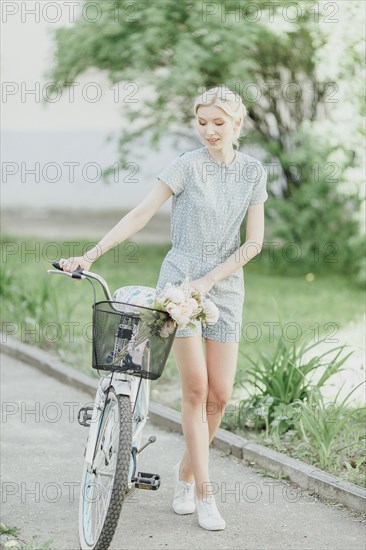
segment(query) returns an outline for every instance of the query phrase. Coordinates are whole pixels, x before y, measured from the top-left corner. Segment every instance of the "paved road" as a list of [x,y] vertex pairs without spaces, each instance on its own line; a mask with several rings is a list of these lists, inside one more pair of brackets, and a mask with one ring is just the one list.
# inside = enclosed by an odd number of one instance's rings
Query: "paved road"
[[[45,210],[19,209],[15,210],[3,210],[1,217],[1,230],[3,234],[14,236],[29,236],[58,241],[66,240],[89,239],[98,241],[128,212],[119,210],[111,211],[92,212],[72,210],[67,211],[57,210]],[[157,212],[144,228],[130,237],[130,241],[145,243],[170,244],[170,215]]]
[[[180,457],[184,447],[183,437],[176,433],[164,431],[149,423],[145,429],[146,438],[153,434],[157,436],[157,442],[146,449],[141,458],[141,468],[161,474],[162,484],[158,492],[140,491],[125,504],[111,550],[134,549],[246,549],[250,550],[309,549],[314,550],[351,548],[357,550],[365,549],[365,526],[360,516],[341,507],[327,505],[299,490],[290,483],[260,476],[253,470],[214,448],[210,450],[211,479],[219,488],[216,498],[220,510],[227,522],[226,530],[219,532],[208,532],[199,527],[196,516],[177,516],[171,508],[172,478],[172,467]],[[36,534],[39,542],[54,539],[52,550],[78,550],[77,526],[79,481],[82,467],[82,453],[87,430],[78,424],[72,412],[82,405],[91,402],[89,396],[42,374],[38,370],[2,355],[1,382],[3,418],[2,429],[2,522],[20,527],[22,538],[27,539]]]

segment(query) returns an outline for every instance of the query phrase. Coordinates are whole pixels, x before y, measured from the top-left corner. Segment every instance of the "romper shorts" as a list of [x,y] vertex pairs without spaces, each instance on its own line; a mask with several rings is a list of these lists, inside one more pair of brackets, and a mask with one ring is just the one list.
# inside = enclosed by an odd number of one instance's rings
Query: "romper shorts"
[[[188,327],[177,330],[176,337],[201,336],[203,341],[207,338],[221,342],[231,343],[240,341],[242,322],[244,298],[245,294],[243,269],[239,269],[227,277],[217,282],[209,291],[208,296],[219,309],[219,320],[214,324],[208,324],[204,327],[200,321],[194,321],[196,329],[192,329]],[[174,284],[181,284],[187,276],[191,281],[202,277],[223,261],[221,257],[211,258],[209,262],[202,262],[202,255],[173,246],[168,252],[162,263],[156,288],[162,291],[168,281]]]

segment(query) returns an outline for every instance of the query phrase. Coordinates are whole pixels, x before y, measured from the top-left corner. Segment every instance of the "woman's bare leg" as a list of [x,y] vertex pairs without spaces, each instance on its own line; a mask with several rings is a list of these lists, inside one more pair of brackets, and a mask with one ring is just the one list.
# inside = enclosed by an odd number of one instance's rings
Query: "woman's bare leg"
[[[221,422],[225,407],[231,396],[236,371],[239,343],[224,343],[209,339],[206,339],[206,365],[208,377],[208,385],[207,410],[206,415],[209,433],[209,445],[213,439]],[[190,482],[194,479],[192,467],[187,446],[182,458],[180,471],[182,480]]]
[[182,405],[181,409],[182,419],[182,426],[186,447],[190,457],[191,474],[195,481],[198,498],[205,498],[211,492],[208,468],[209,440],[209,433],[205,405],[208,394],[208,377],[201,335],[192,337],[176,337],[173,344],[173,353],[179,372],[182,390]]

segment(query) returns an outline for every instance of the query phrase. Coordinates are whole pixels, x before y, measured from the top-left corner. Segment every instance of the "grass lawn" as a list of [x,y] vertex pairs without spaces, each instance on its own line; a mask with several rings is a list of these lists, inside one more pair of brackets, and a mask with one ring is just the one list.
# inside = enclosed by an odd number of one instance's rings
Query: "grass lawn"
[[[91,345],[89,341],[93,294],[89,283],[76,281],[60,276],[50,276],[45,271],[52,267],[51,262],[60,257],[67,257],[72,249],[71,241],[51,243],[47,240],[14,238],[7,236],[2,239],[2,272],[1,292],[3,300],[2,322],[17,322],[15,336],[58,352],[71,366],[90,372]],[[245,296],[240,352],[253,353],[260,351],[271,350],[273,326],[279,323],[279,315],[286,328],[286,337],[292,339],[301,338],[304,330],[311,328],[315,335],[331,335],[332,331],[342,327],[352,320],[360,320],[363,314],[363,291],[359,288],[350,286],[346,278],[332,273],[308,281],[305,273],[299,277],[270,274],[270,267],[263,257],[244,266]],[[158,279],[161,263],[170,247],[165,245],[143,245],[131,242],[125,242],[102,256],[92,265],[92,269],[104,277],[112,290],[125,285],[142,285],[154,287]],[[162,378],[154,384],[174,381],[178,379],[171,353]],[[74,254],[79,254],[93,246],[87,241],[78,241]],[[97,300],[104,300],[103,293],[97,284]],[[37,336],[30,334],[32,324],[37,324]],[[58,332],[52,329],[55,322],[61,326]]]

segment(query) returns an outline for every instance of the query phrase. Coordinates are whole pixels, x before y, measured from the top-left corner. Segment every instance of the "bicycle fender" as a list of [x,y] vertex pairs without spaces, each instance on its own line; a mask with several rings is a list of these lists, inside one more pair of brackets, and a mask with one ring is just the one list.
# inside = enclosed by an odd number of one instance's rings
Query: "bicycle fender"
[[131,383],[126,381],[118,380],[118,379],[113,381],[113,387],[115,391],[116,395],[125,395],[130,396],[131,394]]

